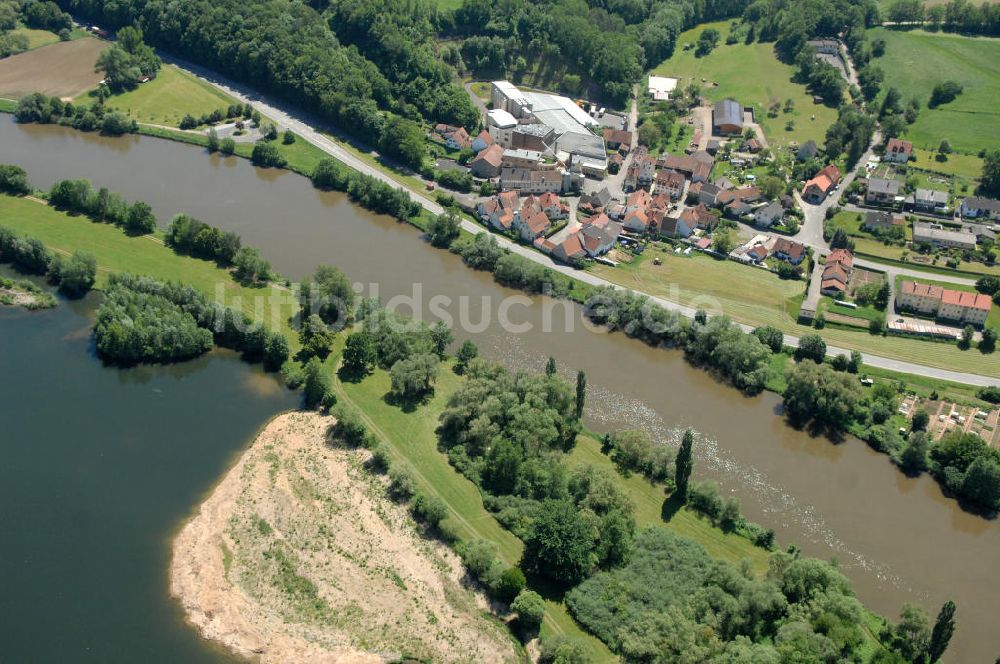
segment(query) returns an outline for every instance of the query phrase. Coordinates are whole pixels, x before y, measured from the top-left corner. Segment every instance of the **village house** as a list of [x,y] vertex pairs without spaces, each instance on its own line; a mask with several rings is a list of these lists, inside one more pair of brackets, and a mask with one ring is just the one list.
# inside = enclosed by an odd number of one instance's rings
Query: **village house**
[[631,193],[627,196],[624,208],[624,213],[627,214],[637,210],[643,210],[648,206],[652,199],[650,193],[642,189],[636,191]]
[[459,150],[471,147],[472,141],[464,127],[455,127],[444,124],[437,124],[434,131],[443,138],[446,147],[452,150]]
[[591,213],[601,212],[609,205],[612,200],[612,195],[606,186],[597,192],[592,194],[585,194],[580,197],[578,205],[578,209]]
[[623,228],[619,222],[612,221],[605,216],[598,214],[600,218],[591,223],[584,225],[578,233],[581,237],[580,240],[587,255],[593,258],[608,252],[613,247]]
[[720,135],[730,135],[741,134],[743,130],[743,112],[739,103],[732,99],[724,99],[713,105],[712,119],[713,133]]
[[534,198],[537,202],[538,206],[547,216],[551,220],[560,220],[568,217],[570,210],[569,206],[564,202],[554,192],[545,192],[536,197],[530,195],[529,198]]
[[953,290],[927,284],[910,281],[903,281],[896,299],[896,305],[900,310],[911,311],[926,315],[933,315],[939,318],[960,323],[981,326],[985,324],[992,306],[991,298],[985,294]]
[[540,168],[542,164],[542,156],[540,152],[531,150],[521,149],[508,149],[503,152],[502,161],[502,168],[520,168],[532,170],[536,170]]
[[742,254],[743,261],[759,264],[763,262],[768,257],[768,251],[765,245],[759,243]]
[[699,203],[708,206],[714,206],[718,203],[718,199],[723,190],[717,184],[709,183],[703,183],[698,191],[697,199]]
[[807,254],[807,249],[805,245],[787,238],[779,237],[776,240],[772,249],[772,256],[778,259],[785,261],[794,265],[799,265],[803,260]]
[[820,204],[839,183],[841,176],[839,171],[835,165],[831,164],[823,168],[811,179],[806,183],[803,192],[803,199],[812,204]]
[[685,221],[677,217],[664,216],[660,221],[657,227],[659,235],[669,238],[688,238],[693,234],[693,230],[689,227]]
[[725,206],[734,201],[741,201],[747,203],[753,203],[761,198],[761,191],[758,187],[752,186],[735,189],[728,189],[720,192],[716,198],[717,204]]
[[724,216],[730,219],[739,220],[751,214],[752,210],[750,204],[742,200],[733,200],[727,203],[726,203],[723,209]]
[[624,228],[636,233],[645,233],[649,226],[649,216],[644,209],[635,209],[626,213],[623,222]]
[[679,172],[666,170],[658,173],[655,180],[655,186],[654,191],[658,193],[666,193],[672,201],[680,199],[683,193],[685,184],[685,178]]
[[533,170],[522,168],[514,168],[506,167],[501,169],[500,180],[501,189],[519,189],[522,193],[539,194],[546,192],[560,193],[569,191],[579,186],[580,182],[574,179],[572,174],[564,170]]
[[493,143],[493,139],[487,130],[483,129],[472,142],[471,147],[474,153],[478,153]]
[[861,226],[862,230],[871,231],[887,231],[896,228],[905,228],[906,222],[902,214],[894,213],[886,211],[867,211],[865,217],[865,219]]
[[831,296],[839,297],[846,293],[853,267],[853,255],[847,249],[835,249],[827,255],[821,280],[821,293]]
[[487,179],[498,177],[501,171],[504,150],[499,144],[494,143],[480,152],[470,164],[470,171],[474,176]]
[[484,222],[499,230],[504,231],[512,229],[515,225],[521,206],[519,191],[504,191],[485,201],[479,202],[477,206],[477,215]]
[[680,217],[687,227],[693,229],[711,230],[718,222],[718,216],[707,209],[703,203],[696,206],[686,208]]
[[961,215],[965,218],[973,218],[977,219],[982,218],[998,221],[1000,221],[1000,201],[992,199],[980,197],[971,197],[964,199],[961,208]]
[[651,186],[654,180],[656,173],[656,160],[649,156],[645,148],[641,146],[634,151],[632,161],[627,170],[623,185],[624,191],[632,191],[639,188],[647,188]]
[[969,223],[964,226],[966,230],[976,236],[977,242],[983,242],[987,240],[995,242],[997,235],[996,231],[993,230],[993,227],[982,224]]
[[663,156],[657,161],[657,166],[662,169],[677,171],[695,183],[707,183],[715,160],[710,155],[704,153],[703,157],[694,155],[688,156],[677,156],[669,155]]
[[550,220],[544,212],[539,210],[530,216],[526,218],[523,213],[520,217],[520,221],[518,228],[522,240],[526,242],[532,242],[539,237],[542,237],[551,225]]
[[623,147],[627,150],[631,147],[633,136],[632,132],[625,130],[606,128],[603,131],[603,138],[608,149],[613,150],[618,150]]
[[911,142],[895,138],[890,138],[887,144],[884,156],[884,160],[888,162],[904,164],[908,162],[912,154],[913,147]]
[[865,199],[866,203],[873,205],[892,205],[899,194],[901,184],[898,180],[877,178],[871,178],[868,183]]
[[948,200],[948,192],[922,188],[917,188],[910,201],[914,210],[925,212],[936,212],[946,208]]
[[781,222],[784,214],[784,209],[780,203],[776,202],[771,203],[757,210],[753,215],[755,225],[766,228],[770,227]]
[[553,248],[551,255],[556,259],[566,264],[575,265],[579,264],[587,255],[585,250],[579,233],[573,233],[568,236],[560,243]]
[[965,249],[974,249],[976,245],[976,235],[970,232],[944,229],[941,225],[927,222],[914,222],[913,227],[913,243],[918,244],[928,244],[939,247]]

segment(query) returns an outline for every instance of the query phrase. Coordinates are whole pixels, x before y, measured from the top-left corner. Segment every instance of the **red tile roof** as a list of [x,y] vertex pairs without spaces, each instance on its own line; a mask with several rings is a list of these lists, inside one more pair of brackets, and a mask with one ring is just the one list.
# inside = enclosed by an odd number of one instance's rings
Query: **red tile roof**
[[901,285],[901,291],[905,294],[926,297],[930,297],[933,299],[941,299],[944,290],[942,287],[910,281],[904,281]]
[[989,311],[992,305],[992,301],[989,296],[981,293],[977,293],[958,291],[947,289],[943,291],[942,300],[942,304],[956,305],[965,308],[969,308]]

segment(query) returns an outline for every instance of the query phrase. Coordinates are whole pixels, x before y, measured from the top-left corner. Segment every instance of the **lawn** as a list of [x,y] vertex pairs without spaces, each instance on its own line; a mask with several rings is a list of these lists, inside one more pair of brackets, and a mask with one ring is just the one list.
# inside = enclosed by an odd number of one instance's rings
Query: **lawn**
[[[785,281],[766,271],[741,265],[731,261],[718,261],[700,253],[685,257],[648,248],[639,260],[616,267],[597,265],[587,268],[600,276],[624,287],[638,290],[692,307],[704,307],[708,312],[720,311],[738,322],[754,326],[772,325],[791,335],[818,333],[831,345],[924,365],[996,377],[1000,377],[1000,354],[983,356],[959,350],[955,345],[908,338],[873,336],[865,330],[855,330],[831,326],[819,331],[797,323],[796,318],[805,282]],[[655,267],[652,258],[659,255],[664,264]],[[866,240],[874,245],[882,247],[876,240]]]
[[[887,41],[886,54],[875,61],[885,72],[886,86],[898,87],[905,101],[916,95],[922,105],[916,122],[910,126],[905,137],[919,147],[935,151],[945,137],[957,152],[975,154],[984,148],[1000,148],[1000,39],[983,38],[925,32],[920,30],[903,31],[875,28],[868,32],[869,39],[881,38]],[[964,92],[953,101],[932,110],[926,107],[933,86],[946,80],[955,80],[964,86]]]
[[57,34],[47,30],[35,29],[24,27],[20,27],[8,33],[12,35],[23,35],[28,38],[28,49],[31,50],[59,42],[60,40]]
[[[796,68],[778,61],[771,43],[762,43],[725,45],[725,40],[730,30],[728,21],[698,26],[679,35],[675,55],[654,67],[653,74],[679,78],[681,88],[692,82],[700,86],[703,95],[713,103],[727,97],[732,97],[744,105],[754,105],[756,117],[771,144],[778,145],[792,141],[803,143],[811,139],[822,145],[828,127],[836,120],[837,110],[815,104],[803,85],[791,82]],[[694,57],[695,49],[683,50],[683,44],[696,42],[701,32],[707,28],[715,28],[721,32],[721,44],[707,56],[699,58]],[[793,99],[795,106],[794,112],[787,114],[781,112],[777,118],[767,118],[767,108],[775,101],[783,105],[787,99]],[[784,125],[790,119],[795,120],[795,130],[786,132]]]
[[[197,117],[218,109],[224,110],[236,101],[213,86],[182,71],[173,65],[164,64],[156,78],[147,83],[141,84],[135,89],[112,97],[105,103],[109,106],[124,111],[140,122],[174,126],[178,126],[182,118],[187,114]],[[90,101],[86,98],[81,101]]]
[[916,160],[909,162],[912,167],[958,177],[969,181],[977,180],[981,177],[984,160],[977,155],[968,155],[955,153],[948,155],[947,161],[941,162],[936,159],[936,148],[934,151],[915,148]]
[[[746,266],[729,260],[718,260],[699,252],[692,252],[691,256],[675,255],[670,248],[665,251],[649,245],[643,254],[631,263],[613,267],[595,264],[588,269],[596,274],[617,284],[689,306],[723,313],[739,321],[754,324],[778,324],[790,319],[786,311],[786,302],[805,291],[805,281],[782,280],[766,270]],[[654,265],[653,259],[659,257],[662,265]]]
[[71,216],[33,200],[0,195],[0,224],[24,235],[39,238],[49,249],[66,255],[78,250],[88,251],[96,256],[98,264],[97,288],[102,288],[111,272],[129,272],[148,275],[161,280],[181,281],[196,288],[214,301],[222,293],[226,305],[239,308],[253,318],[259,309],[262,322],[271,328],[272,322],[285,332],[293,346],[297,345],[297,337],[291,330],[287,320],[297,311],[297,304],[284,289],[251,288],[243,287],[234,281],[229,271],[219,268],[212,262],[179,255],[165,246],[159,236],[129,237],[113,225],[93,222],[83,216]]

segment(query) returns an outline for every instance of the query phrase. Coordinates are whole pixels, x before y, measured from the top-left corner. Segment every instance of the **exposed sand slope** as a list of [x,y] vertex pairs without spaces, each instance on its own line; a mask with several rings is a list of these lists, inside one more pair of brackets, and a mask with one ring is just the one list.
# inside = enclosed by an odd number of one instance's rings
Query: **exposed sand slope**
[[459,584],[463,569],[448,548],[421,538],[406,510],[386,500],[383,481],[361,468],[368,452],[330,448],[324,434],[332,419],[311,413],[289,413],[273,420],[187,523],[174,542],[170,592],[181,600],[188,617],[207,636],[246,657],[259,656],[260,662],[378,662],[403,655],[436,662],[501,662],[517,660],[516,648],[504,628],[485,616],[484,600]]

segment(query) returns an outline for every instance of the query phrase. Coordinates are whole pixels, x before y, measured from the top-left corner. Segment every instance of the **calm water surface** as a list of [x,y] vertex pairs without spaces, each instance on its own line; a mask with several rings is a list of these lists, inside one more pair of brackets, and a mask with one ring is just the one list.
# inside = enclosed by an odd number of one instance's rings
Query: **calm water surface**
[[[0,117],[0,161],[23,165],[35,186],[46,187],[59,178],[80,177],[151,204],[163,224],[176,212],[190,213],[214,225],[239,232],[245,242],[259,247],[281,273],[298,280],[323,262],[336,265],[384,300],[421,291],[415,313],[431,319],[428,297],[442,295],[467,303],[466,319],[480,329],[459,336],[474,339],[484,354],[513,367],[540,369],[551,354],[568,377],[579,368],[588,372],[588,416],[594,428],[642,427],[660,440],[675,443],[680,429],[691,426],[699,432],[697,475],[718,479],[726,492],[739,497],[747,516],[777,530],[780,543],[796,542],[809,554],[838,560],[867,605],[893,618],[904,601],[919,602],[934,616],[942,601],[953,598],[959,606],[958,629],[950,651],[951,661],[992,661],[1000,652],[1000,573],[1000,525],[962,512],[929,478],[909,479],[855,438],[836,445],[786,426],[779,414],[780,399],[771,393],[750,399],[687,365],[680,353],[651,349],[626,337],[588,332],[577,307],[522,295],[496,285],[489,276],[466,269],[456,257],[425,245],[413,229],[354,207],[340,194],[319,192],[296,174],[259,170],[242,160],[210,157],[197,148],[153,139],[108,139],[53,127],[20,127]],[[156,531],[154,549],[130,557],[130,567],[149,577],[150,592],[132,600],[158,603],[167,615],[176,610],[164,596],[162,543],[225,465],[226,459],[272,411],[272,400],[287,401],[281,394],[263,399],[264,405],[243,404],[244,430],[221,450],[215,463],[192,464],[163,478],[164,486],[175,492],[178,504],[173,512],[156,521],[147,512],[164,506],[128,505]],[[212,413],[221,409],[209,378],[230,366],[224,361],[202,361],[190,381],[205,380],[189,398]],[[510,308],[510,320],[533,323],[534,332],[509,335],[497,322],[500,302],[515,295],[524,301]],[[24,400],[9,416],[42,407],[45,398],[9,384],[5,369],[2,383]],[[89,586],[74,586],[73,604],[94,609],[105,604]],[[49,553],[65,575],[82,574],[76,557],[55,551]],[[22,482],[50,486],[44,465],[17,475]],[[575,326],[572,333],[540,331],[546,318]],[[169,422],[196,431],[219,418],[206,414],[204,421],[185,422],[179,416]],[[24,339],[9,340],[6,319],[0,322],[3,349],[25,345]],[[40,600],[35,618],[19,617],[23,624],[47,624],[42,616],[50,603]],[[4,630],[8,611],[22,609],[0,604],[0,631]],[[88,539],[95,552],[109,547],[103,537]],[[85,390],[111,402],[103,384]],[[153,372],[166,385],[178,380],[169,372]],[[102,630],[99,639],[118,640],[121,632]],[[174,635],[179,644],[192,642],[182,629]],[[16,640],[31,638],[27,628],[13,632]],[[38,522],[34,506],[22,518]],[[52,404],[53,413],[64,414],[65,404]],[[447,310],[457,321],[461,312],[457,306]],[[122,422],[103,422],[116,433]],[[51,459],[32,450],[28,458]],[[12,573],[4,560],[2,574]],[[203,451],[205,442],[190,444]]]

